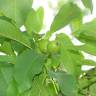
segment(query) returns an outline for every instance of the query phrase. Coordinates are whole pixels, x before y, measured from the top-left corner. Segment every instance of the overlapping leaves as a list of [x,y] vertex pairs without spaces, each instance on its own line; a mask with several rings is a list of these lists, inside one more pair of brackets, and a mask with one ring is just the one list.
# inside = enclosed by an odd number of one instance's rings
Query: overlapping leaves
[[[0,0],[0,52],[4,52],[4,55],[0,55],[0,96],[82,96],[88,94],[89,96],[88,90],[90,93],[90,95],[95,96],[96,91],[94,90],[96,89],[95,84],[96,80],[95,75],[96,77],[96,72],[95,65],[96,67],[96,62],[93,61],[88,59],[84,59],[84,58],[81,51],[83,51],[93,55],[96,55],[96,49],[95,51],[96,43],[95,45],[96,39],[96,21],[95,19],[92,21],[88,23],[82,24],[82,10],[75,4],[71,2],[69,3],[64,4],[60,9],[56,16],[55,16],[50,28],[49,32],[48,37],[45,36],[43,40],[47,40],[49,44],[48,38],[49,40],[51,33],[55,32],[69,24],[70,24],[74,25],[72,31],[76,31],[72,33],[77,39],[84,43],[84,45],[75,46],[72,42],[70,38],[66,35],[64,33],[56,35],[56,39],[54,40],[58,43],[55,43],[60,47],[58,52],[56,53],[50,53],[49,51],[44,53],[39,49],[37,45],[37,41],[42,38],[42,36],[38,38],[36,36],[40,36],[40,34],[38,34],[42,28],[43,24],[44,9],[41,6],[37,11],[31,8],[32,2],[32,0]],[[92,1],[90,0],[81,0],[85,6],[86,7],[90,9],[92,12],[93,8]],[[83,71],[82,72],[81,67],[83,64],[90,65],[94,66],[94,68],[88,71]],[[18,28],[22,25],[23,25],[25,26],[26,30],[25,32],[21,32]],[[35,41],[35,44],[31,43]],[[47,47],[46,48],[48,51]]]
[[28,50],[24,51],[20,56],[17,56],[17,58],[14,71],[15,71],[15,78],[19,87],[20,91],[22,92],[29,89],[30,88],[32,83],[32,79],[34,79],[34,76],[38,74],[40,74],[40,73],[42,70],[44,63],[45,59],[44,56],[41,55],[37,53],[33,50]]
[[[28,36],[26,36],[22,33],[20,31],[15,25],[5,19],[3,20],[4,19],[0,19],[0,36],[10,39],[14,40],[22,44],[27,47],[31,48],[29,39],[26,37]],[[6,29],[5,27],[6,24]]]
[[0,0],[0,11],[1,11],[8,17],[12,18],[17,24],[19,26],[23,25],[25,21],[27,16],[31,9],[32,3],[33,0],[10,0],[12,1],[8,0]]
[[60,48],[61,46],[60,51],[60,55],[61,63],[64,67],[65,71],[71,74],[77,75],[78,76],[79,75],[81,71],[81,67],[83,63],[82,64],[83,58],[83,57],[81,53],[77,50],[70,40],[67,35],[61,33],[61,35],[60,33],[57,37],[57,39],[60,44]]
[[96,55],[95,49],[96,43],[95,45],[96,39],[96,30],[95,32],[96,28],[96,19],[95,19],[90,22],[83,24],[80,28],[80,29],[74,32],[73,35],[82,42],[85,43],[87,43],[81,46],[78,47],[81,49],[81,50],[91,54]]
[[75,19],[81,18],[82,17],[82,13],[79,7],[76,5],[72,3],[67,3],[69,4],[64,4],[59,11],[55,17],[51,25],[50,31],[51,30],[53,32],[54,32],[64,27]]

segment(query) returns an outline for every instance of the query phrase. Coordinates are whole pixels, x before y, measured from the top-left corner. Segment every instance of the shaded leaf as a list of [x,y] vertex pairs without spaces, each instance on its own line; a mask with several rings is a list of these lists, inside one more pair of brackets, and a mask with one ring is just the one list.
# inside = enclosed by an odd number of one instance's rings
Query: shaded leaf
[[[6,92],[8,87],[8,85],[11,81],[13,77],[12,78],[13,74],[13,66],[7,64],[4,66],[0,66],[0,92],[0,96],[6,96]],[[3,65],[5,64],[1,63],[0,65],[2,64]]]
[[39,54],[33,50],[27,50],[25,51],[18,56],[17,57],[16,63],[15,66],[15,74],[14,75],[19,88],[19,91],[22,92],[27,90],[31,87],[32,79],[33,79],[35,75],[39,74],[42,70],[42,69],[45,59],[43,55]]
[[91,96],[95,96],[96,94],[96,83],[94,84],[90,87],[90,94]]
[[2,73],[0,71],[0,86],[3,86],[1,87],[0,88],[0,96],[6,96],[6,93],[7,85],[5,81]]
[[89,82],[87,78],[83,77],[78,80],[79,84],[78,86],[81,91],[83,91],[82,88],[84,88],[84,87],[89,85]]
[[0,62],[3,62],[15,64],[16,62],[16,57],[14,56],[2,55],[0,55]]
[[6,96],[19,96],[19,91],[18,93],[17,85],[15,80],[12,80],[8,85],[7,91],[6,92]]
[[14,50],[13,52],[12,47],[10,43],[10,42],[5,41],[0,47],[0,51],[5,53],[6,54],[11,55],[15,55]]
[[72,75],[66,74],[66,73],[62,71],[63,72],[51,72],[49,73],[51,77],[56,78],[58,84],[62,93],[64,94],[62,95],[69,96],[78,96],[76,95],[77,93],[77,89],[78,91],[77,84],[76,77],[75,79]]
[[22,53],[26,48],[25,46],[15,41],[11,41],[12,49],[18,54]]
[[31,95],[29,96],[56,96],[56,93],[53,85],[52,82],[46,82],[48,83],[44,82],[44,78],[45,79],[43,75],[39,75],[41,76],[36,77],[33,82],[31,91]]

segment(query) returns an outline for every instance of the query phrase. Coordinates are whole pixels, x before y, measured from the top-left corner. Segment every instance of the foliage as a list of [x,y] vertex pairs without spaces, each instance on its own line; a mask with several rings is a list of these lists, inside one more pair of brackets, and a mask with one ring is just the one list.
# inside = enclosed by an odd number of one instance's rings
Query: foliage
[[[77,4],[74,3],[74,0],[72,0],[63,5],[58,7],[59,8],[57,13],[54,18],[49,30],[44,34],[40,34],[40,32],[43,28],[44,11],[45,10],[41,7],[36,10],[32,8],[32,0],[0,0],[0,52],[4,52],[4,55],[0,54],[0,96],[96,96],[96,62],[92,60],[86,59],[83,55],[82,51],[90,54],[96,56],[96,19],[93,20],[87,23],[82,23],[82,22],[84,15],[83,10],[79,8]],[[73,43],[69,36],[68,36],[64,33],[56,34],[56,38],[52,41],[49,40],[53,33],[54,33],[68,25],[70,25],[70,26],[72,33],[71,35],[75,38],[76,38],[83,43],[85,44],[81,45],[78,45],[78,46]],[[81,0],[85,7],[89,9],[91,14],[93,9],[93,5],[91,0]],[[87,71],[82,71],[81,68],[84,65],[91,65],[95,67]],[[23,25],[24,25],[26,29],[26,31],[22,32],[19,28]]]

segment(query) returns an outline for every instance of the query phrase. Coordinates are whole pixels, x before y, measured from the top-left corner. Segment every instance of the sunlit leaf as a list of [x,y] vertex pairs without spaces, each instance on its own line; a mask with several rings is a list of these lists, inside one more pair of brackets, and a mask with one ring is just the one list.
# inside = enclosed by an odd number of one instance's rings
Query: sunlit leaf
[[61,63],[64,67],[64,70],[70,74],[72,74],[76,76],[80,75],[81,71],[81,67],[83,63],[82,60],[83,62],[83,56],[82,55],[74,46],[67,35],[63,34],[59,34],[57,37],[57,39],[60,44],[60,55]]
[[83,45],[82,45],[80,49],[93,55],[96,55],[95,52],[96,54],[95,50],[96,44],[96,19],[91,20],[93,21],[83,24],[79,29],[80,30],[75,31],[73,34],[77,39],[84,43],[87,43]]
[[85,45],[76,46],[76,48],[78,48],[80,50],[85,52],[89,54],[96,55],[96,46],[95,46],[91,44],[83,44]]
[[[20,43],[29,48],[31,48],[29,40],[25,35],[22,35],[24,34],[20,32],[20,31],[16,26],[5,20],[0,19],[0,36],[8,38],[16,41]],[[6,24],[6,29],[5,27]]]
[[80,10],[80,8],[78,8],[76,4],[70,3],[66,4],[64,4],[59,11],[55,17],[52,23],[50,30],[53,32],[54,32],[62,28],[71,23],[74,19],[81,18],[82,17],[81,13],[82,14]]
[[92,13],[93,10],[93,5],[92,0],[81,0],[86,8],[89,8]]
[[0,0],[0,9],[6,16],[12,18],[15,22],[16,20],[17,25],[20,26],[24,24],[24,20],[25,21],[27,16],[31,9],[32,3],[33,0],[10,0],[12,1],[8,0]]
[[25,26],[27,30],[27,31],[31,36],[33,31],[34,32],[38,33],[41,29],[43,24],[44,10],[41,6],[36,12],[33,8],[28,15],[27,20],[26,18]]
[[93,41],[91,40],[95,41],[96,39],[96,30],[95,32],[96,28],[96,25],[95,27],[96,23],[96,19],[91,20],[93,21],[83,24],[79,29],[80,30],[75,31],[73,34],[73,35],[83,42],[85,41],[86,42],[88,41],[86,40]]

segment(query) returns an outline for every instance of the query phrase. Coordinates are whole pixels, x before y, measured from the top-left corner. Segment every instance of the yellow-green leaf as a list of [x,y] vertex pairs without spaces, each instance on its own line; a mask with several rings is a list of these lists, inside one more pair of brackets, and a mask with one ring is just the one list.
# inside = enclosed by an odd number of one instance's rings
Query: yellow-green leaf
[[71,24],[69,23],[75,19],[80,18],[81,18],[82,14],[81,10],[80,9],[77,5],[72,3],[67,3],[69,4],[64,4],[59,11],[55,17],[50,28],[51,31],[54,32],[64,27],[68,24]]
[[[9,22],[5,20],[0,19],[0,36],[8,38],[16,41],[20,43],[29,48],[31,48],[30,43],[30,42],[27,36],[26,36],[22,33],[20,31],[15,25],[10,22]],[[6,29],[5,27],[6,25]]]

